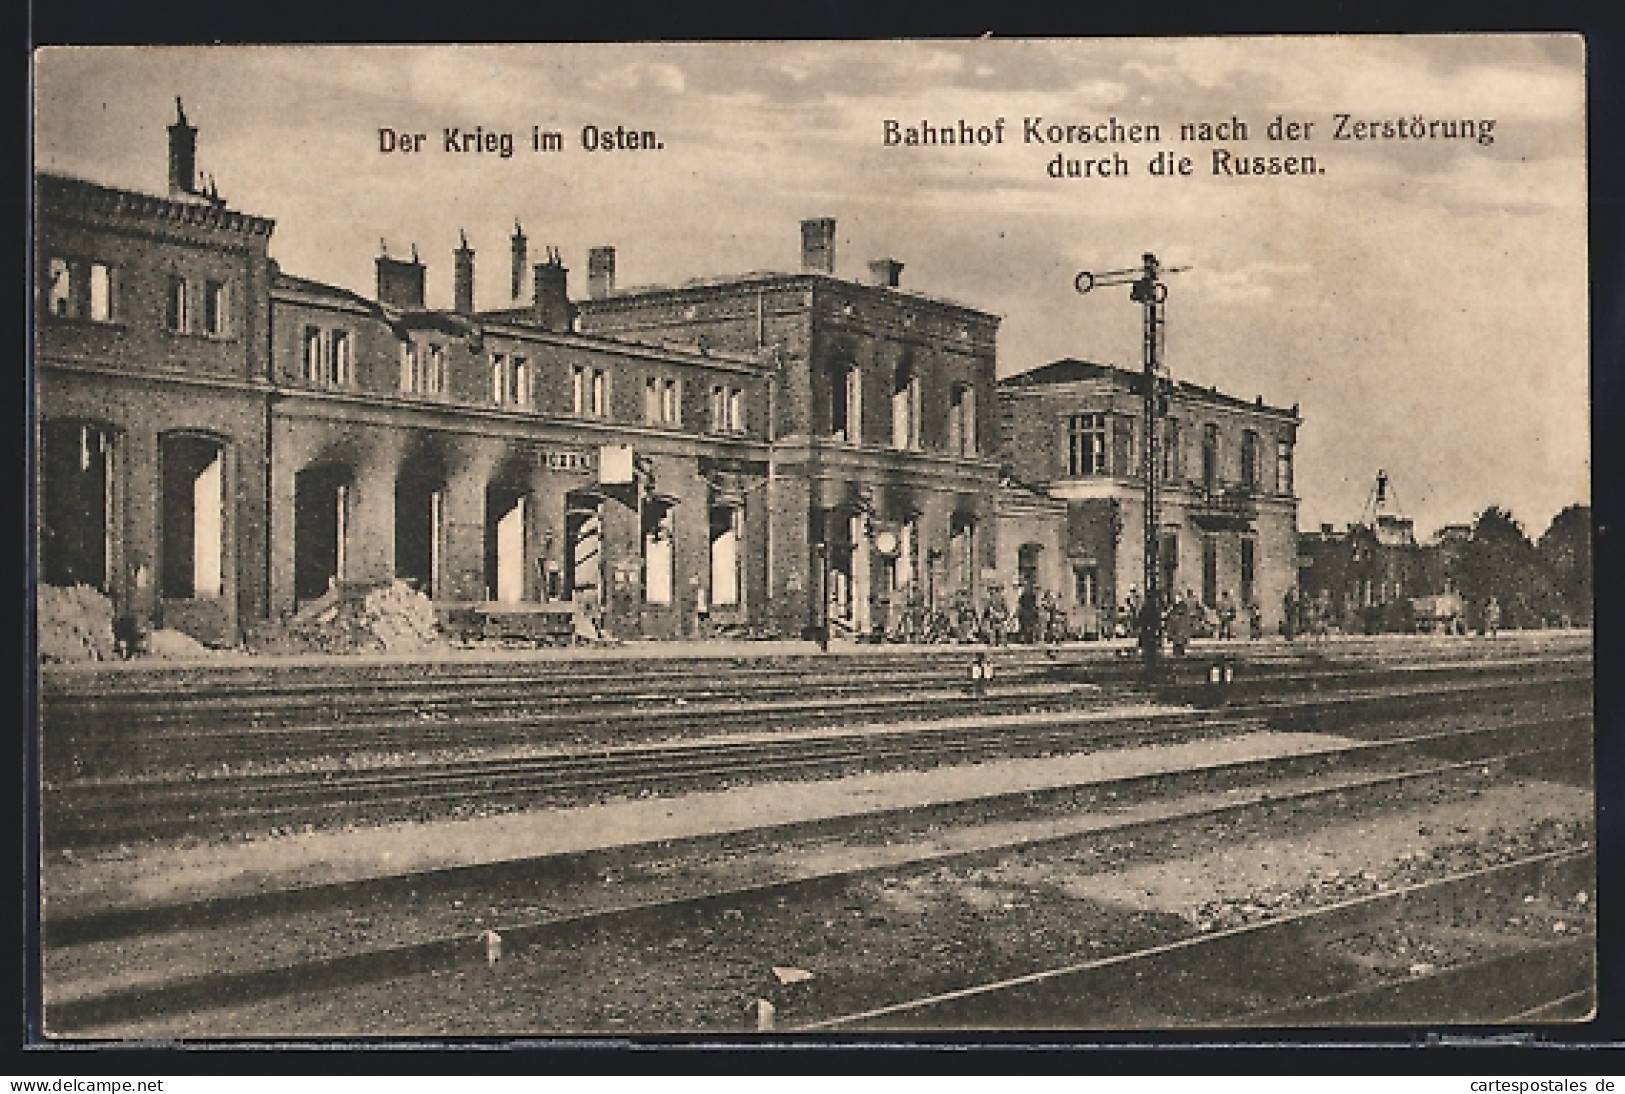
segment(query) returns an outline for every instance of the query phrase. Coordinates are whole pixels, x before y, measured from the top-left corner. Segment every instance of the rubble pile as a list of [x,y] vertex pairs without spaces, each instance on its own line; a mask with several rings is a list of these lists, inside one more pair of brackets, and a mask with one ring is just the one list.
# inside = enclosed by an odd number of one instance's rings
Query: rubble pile
[[113,628],[113,608],[110,598],[91,586],[79,585],[70,588],[42,585],[39,590],[38,615],[39,655],[44,662],[75,662],[108,660],[114,657],[116,646]]
[[142,652],[144,656],[160,659],[185,659],[210,656],[215,653],[184,632],[172,629],[158,629],[147,635]]
[[406,583],[397,581],[360,590],[335,590],[283,621],[258,628],[248,644],[259,653],[294,653],[415,652],[443,644],[432,600]]

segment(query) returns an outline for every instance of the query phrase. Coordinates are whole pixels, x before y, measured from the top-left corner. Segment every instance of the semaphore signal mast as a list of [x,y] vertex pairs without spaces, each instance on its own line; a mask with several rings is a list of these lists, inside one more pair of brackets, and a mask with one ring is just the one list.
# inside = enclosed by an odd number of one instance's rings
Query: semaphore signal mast
[[1166,414],[1171,381],[1162,360],[1164,347],[1164,307],[1168,292],[1161,275],[1182,272],[1190,267],[1162,268],[1154,253],[1143,254],[1143,266],[1097,273],[1082,271],[1075,277],[1074,288],[1083,295],[1098,287],[1127,284],[1131,286],[1130,299],[1143,307],[1143,434],[1142,475],[1144,494],[1144,544],[1143,551],[1145,602],[1135,623],[1147,673],[1155,673],[1158,664],[1163,630],[1159,564],[1160,528],[1160,492],[1156,473],[1159,447],[1158,420]]

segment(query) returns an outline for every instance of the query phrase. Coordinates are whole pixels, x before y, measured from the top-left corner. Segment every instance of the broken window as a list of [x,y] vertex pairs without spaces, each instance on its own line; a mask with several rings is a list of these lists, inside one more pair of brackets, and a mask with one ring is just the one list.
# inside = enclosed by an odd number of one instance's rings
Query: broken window
[[111,267],[107,263],[53,258],[48,262],[48,314],[58,318],[87,319],[102,322],[112,321],[113,316],[112,283]]

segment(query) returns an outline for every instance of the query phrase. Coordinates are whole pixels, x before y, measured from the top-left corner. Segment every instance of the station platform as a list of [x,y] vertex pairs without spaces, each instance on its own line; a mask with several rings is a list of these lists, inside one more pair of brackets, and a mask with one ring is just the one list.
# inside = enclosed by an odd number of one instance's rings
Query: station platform
[[[1281,732],[1242,726],[1232,735],[1172,743],[1114,746],[1076,754],[965,763],[920,770],[865,773],[836,778],[768,782],[730,788],[477,817],[276,834],[230,843],[149,843],[47,858],[42,871],[47,918],[108,914],[310,887],[363,882],[437,871],[614,850],[1076,786],[1280,756],[1311,755],[1347,742],[1322,733]],[[1083,713],[1041,715],[1074,723],[1184,713],[1184,708],[1128,707]]]

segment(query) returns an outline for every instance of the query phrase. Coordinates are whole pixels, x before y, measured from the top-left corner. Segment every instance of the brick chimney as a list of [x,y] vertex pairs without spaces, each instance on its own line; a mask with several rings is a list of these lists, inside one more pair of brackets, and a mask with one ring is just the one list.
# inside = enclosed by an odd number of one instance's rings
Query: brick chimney
[[466,234],[460,230],[460,245],[454,253],[454,311],[462,315],[472,315],[474,311],[474,264],[475,252],[469,247]]
[[377,298],[378,302],[405,309],[422,309],[424,305],[425,268],[419,259],[414,245],[411,260],[395,259],[383,252],[376,258],[377,274]]
[[516,301],[522,299],[524,292],[526,275],[528,271],[527,240],[517,219],[511,240],[512,267],[511,272],[511,298]]
[[835,273],[835,243],[836,221],[832,218],[805,219],[801,223],[802,245],[802,271],[830,274]]
[[868,266],[873,284],[882,287],[895,288],[899,286],[901,273],[904,267],[904,263],[888,257],[869,261]]
[[591,300],[604,299],[613,293],[615,286],[615,271],[616,255],[615,248],[610,245],[590,248],[588,259],[588,295]]
[[557,249],[549,247],[547,262],[536,264],[533,268],[534,289],[533,320],[538,327],[555,332],[567,332],[572,329],[575,310],[567,295],[567,269],[563,266]]
[[181,99],[176,96],[177,120],[168,127],[169,141],[169,189],[171,196],[196,194],[196,128],[188,124],[184,114]]

